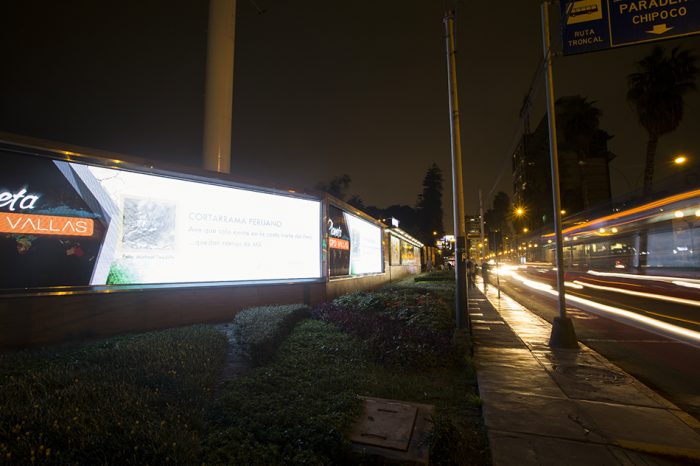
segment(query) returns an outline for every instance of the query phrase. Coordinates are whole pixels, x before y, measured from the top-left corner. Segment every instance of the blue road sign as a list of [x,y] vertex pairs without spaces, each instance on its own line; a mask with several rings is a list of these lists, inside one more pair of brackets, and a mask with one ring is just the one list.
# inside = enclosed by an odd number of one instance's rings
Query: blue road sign
[[640,43],[660,40],[700,33],[700,0],[561,0],[561,13],[563,32],[563,51],[565,55],[575,54]]

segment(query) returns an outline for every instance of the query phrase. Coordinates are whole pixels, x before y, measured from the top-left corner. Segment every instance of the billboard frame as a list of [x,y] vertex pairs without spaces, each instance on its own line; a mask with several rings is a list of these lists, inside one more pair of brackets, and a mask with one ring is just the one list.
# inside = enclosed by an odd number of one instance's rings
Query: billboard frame
[[[304,190],[267,185],[237,178],[231,175],[208,171],[194,167],[188,167],[132,157],[122,154],[86,148],[55,142],[0,132],[0,151],[11,152],[16,154],[117,170],[178,180],[291,198],[319,202],[319,218],[320,238],[323,238],[326,201],[322,195]],[[0,290],[0,297],[45,296],[108,293],[151,290],[226,287],[238,286],[319,283],[325,282],[329,279],[325,265],[325,254],[322,240],[318,244],[320,277],[308,278],[276,279],[163,283],[106,285],[74,285],[47,287],[15,288]]]

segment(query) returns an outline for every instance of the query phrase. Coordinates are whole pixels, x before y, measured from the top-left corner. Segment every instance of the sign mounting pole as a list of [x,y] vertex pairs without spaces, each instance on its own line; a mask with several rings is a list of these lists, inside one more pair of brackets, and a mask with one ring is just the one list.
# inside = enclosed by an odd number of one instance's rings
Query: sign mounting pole
[[545,75],[546,81],[547,108],[549,135],[550,157],[554,216],[557,283],[559,316],[554,319],[549,343],[551,347],[564,348],[579,348],[572,321],[566,316],[564,264],[563,257],[563,240],[561,218],[561,210],[558,155],[555,103],[555,96],[553,82],[552,52],[549,25],[549,0],[542,2],[541,8],[543,43],[543,48],[546,70]]

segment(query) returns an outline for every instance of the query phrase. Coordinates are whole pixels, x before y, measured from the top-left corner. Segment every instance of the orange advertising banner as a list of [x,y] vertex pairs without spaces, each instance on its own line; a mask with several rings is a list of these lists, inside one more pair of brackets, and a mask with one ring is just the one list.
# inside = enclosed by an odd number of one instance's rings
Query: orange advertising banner
[[348,250],[350,249],[350,246],[349,241],[343,239],[335,238],[331,237],[330,239],[329,237],[329,245],[331,249],[335,249]]
[[94,229],[94,223],[93,219],[78,217],[67,217],[27,214],[19,214],[0,212],[0,232],[14,234],[52,235],[59,236],[92,236]]

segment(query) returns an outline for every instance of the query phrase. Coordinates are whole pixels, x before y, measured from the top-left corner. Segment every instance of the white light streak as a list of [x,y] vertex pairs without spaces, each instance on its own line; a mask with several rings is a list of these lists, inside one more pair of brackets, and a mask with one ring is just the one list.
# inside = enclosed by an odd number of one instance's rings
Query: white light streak
[[[663,334],[689,342],[694,345],[700,345],[700,332],[698,332],[661,321],[630,311],[615,307],[603,304],[577,296],[567,294],[566,298],[568,302],[574,302],[595,310],[604,314],[608,314],[612,316],[637,323],[648,329],[662,332]],[[524,278],[518,274],[513,272],[512,277],[520,281],[527,286],[545,292],[554,297],[558,297],[558,292],[548,285]]]
[[633,280],[648,281],[657,281],[674,283],[677,281],[681,281],[685,283],[695,283],[700,284],[700,279],[696,279],[666,276],[648,275],[638,275],[627,273],[601,272],[592,270],[588,270],[586,273],[597,276],[609,277],[624,278]]
[[700,289],[700,284],[688,282],[686,281],[680,281],[679,280],[671,282],[676,285],[691,288]]
[[576,280],[573,282],[590,288],[635,296],[651,299],[670,302],[692,306],[700,307],[700,301],[671,296],[645,292],[641,292],[614,287],[590,284],[589,283]]

